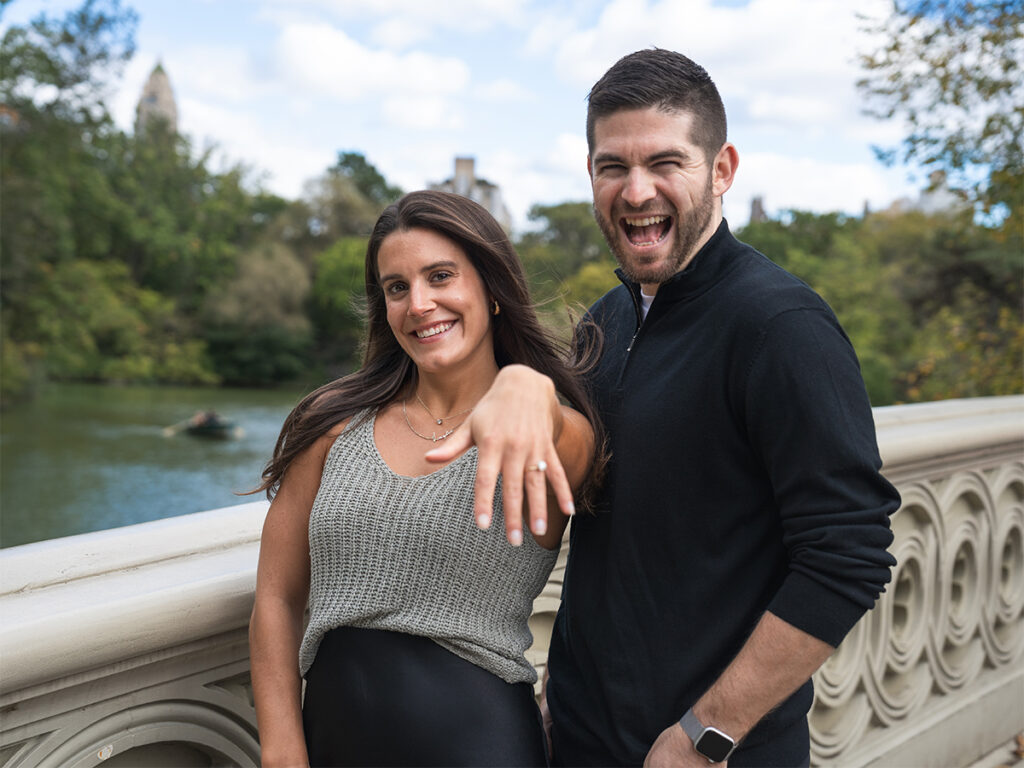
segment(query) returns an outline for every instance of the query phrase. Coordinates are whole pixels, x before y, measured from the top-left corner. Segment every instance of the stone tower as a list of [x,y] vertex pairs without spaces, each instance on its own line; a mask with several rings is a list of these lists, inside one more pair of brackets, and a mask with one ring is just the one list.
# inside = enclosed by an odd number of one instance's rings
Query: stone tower
[[176,104],[168,76],[159,62],[149,77],[143,89],[137,106],[135,128],[136,136],[144,133],[148,125],[153,124],[157,120],[164,122],[172,134],[177,133],[177,111]]
[[475,157],[455,157],[455,175],[441,183],[428,184],[428,189],[451,192],[470,198],[487,209],[507,232],[511,231],[511,216],[503,200],[500,188],[496,185],[475,175]]

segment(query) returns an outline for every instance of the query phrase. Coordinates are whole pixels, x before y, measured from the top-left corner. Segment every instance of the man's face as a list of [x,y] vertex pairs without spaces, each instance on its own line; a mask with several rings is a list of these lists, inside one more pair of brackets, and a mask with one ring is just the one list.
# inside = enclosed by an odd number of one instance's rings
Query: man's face
[[692,114],[646,109],[623,110],[598,120],[594,127],[594,147],[588,163],[593,189],[595,217],[610,247],[628,278],[639,283],[653,293],[657,286],[685,267],[717,227],[720,215],[713,183],[713,168],[702,149],[691,141]]

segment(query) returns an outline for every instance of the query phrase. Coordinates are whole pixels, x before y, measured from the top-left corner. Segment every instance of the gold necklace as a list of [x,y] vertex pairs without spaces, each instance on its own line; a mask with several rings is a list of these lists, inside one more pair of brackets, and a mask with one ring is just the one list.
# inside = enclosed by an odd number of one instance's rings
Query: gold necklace
[[425,404],[417,393],[416,398],[419,403],[437,425],[441,425],[445,421],[464,414],[468,413],[473,410],[474,406],[459,412],[451,414],[445,417],[436,417]]
[[[449,429],[441,435],[434,433],[430,436],[425,435],[416,430],[411,423],[407,414],[407,399],[403,401],[403,416],[408,427],[415,435],[425,440],[429,440],[433,442],[437,442],[445,439],[453,433],[464,421]],[[471,407],[468,411],[472,411]]]

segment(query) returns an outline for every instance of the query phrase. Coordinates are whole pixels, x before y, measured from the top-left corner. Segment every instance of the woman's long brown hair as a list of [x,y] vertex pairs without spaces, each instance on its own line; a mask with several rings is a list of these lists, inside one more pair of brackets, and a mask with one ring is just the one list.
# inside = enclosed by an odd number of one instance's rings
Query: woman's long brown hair
[[551,378],[560,397],[586,417],[594,429],[596,455],[579,496],[584,502],[604,463],[604,436],[602,426],[578,376],[596,357],[594,333],[574,334],[572,343],[564,343],[541,325],[531,300],[521,261],[504,231],[484,207],[460,195],[436,191],[417,191],[406,195],[383,211],[369,239],[365,263],[365,285],[367,321],[363,363],[358,371],[329,383],[308,394],[285,419],[272,456],[262,474],[262,484],[252,492],[265,491],[272,500],[292,462],[331,428],[365,409],[378,410],[401,396],[407,396],[416,383],[416,367],[397,341],[388,324],[384,294],[379,282],[378,255],[383,240],[393,232],[426,228],[444,236],[462,248],[481,277],[488,293],[500,305],[500,314],[492,317],[495,359],[499,367],[515,363],[524,364]]

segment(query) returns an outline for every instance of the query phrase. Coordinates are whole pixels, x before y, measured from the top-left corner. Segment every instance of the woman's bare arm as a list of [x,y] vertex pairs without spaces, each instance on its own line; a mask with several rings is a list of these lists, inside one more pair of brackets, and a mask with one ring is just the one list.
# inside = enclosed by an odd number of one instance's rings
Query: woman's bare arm
[[297,457],[288,470],[267,515],[262,534],[258,568],[255,603],[249,628],[251,672],[264,768],[283,766],[308,766],[301,716],[301,679],[298,666],[298,653],[303,631],[303,618],[308,597],[310,573],[308,537],[309,514],[318,489],[327,452],[342,427],[338,426]]

